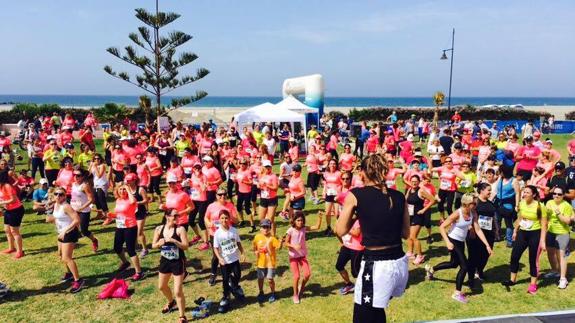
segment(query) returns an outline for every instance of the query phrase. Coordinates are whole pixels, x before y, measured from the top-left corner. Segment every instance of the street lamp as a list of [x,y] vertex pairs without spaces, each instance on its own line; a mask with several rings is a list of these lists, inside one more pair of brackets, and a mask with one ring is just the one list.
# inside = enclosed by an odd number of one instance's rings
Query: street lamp
[[455,30],[453,27],[452,38],[452,47],[448,49],[444,49],[442,55],[440,59],[443,60],[447,60],[448,58],[446,52],[447,52],[451,51],[450,74],[449,84],[448,101],[448,112],[450,112],[451,102],[451,94],[452,82],[453,66],[454,46],[454,38]]

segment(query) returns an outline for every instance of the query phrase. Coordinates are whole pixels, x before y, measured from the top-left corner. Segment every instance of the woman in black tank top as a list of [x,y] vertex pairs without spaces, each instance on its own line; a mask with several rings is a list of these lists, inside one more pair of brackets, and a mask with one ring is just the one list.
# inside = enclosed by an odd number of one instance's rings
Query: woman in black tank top
[[[184,228],[176,226],[176,216],[178,212],[172,209],[168,209],[165,213],[166,224],[161,226],[156,227],[152,247],[160,249],[161,254],[159,270],[159,288],[164,296],[168,299],[168,304],[161,310],[164,314],[178,309],[180,316],[180,322],[187,321],[185,314],[185,300],[183,290],[183,284],[185,268],[185,256],[184,251],[188,249],[188,244],[187,234]],[[174,281],[174,292],[172,292],[168,285],[169,281],[173,275]]]
[[434,197],[425,189],[420,187],[421,180],[418,175],[414,175],[409,179],[411,188],[407,189],[406,196],[407,209],[410,219],[410,233],[407,242],[408,249],[407,254],[409,258],[414,258],[413,263],[415,265],[419,265],[424,262],[425,258],[422,252],[421,244],[418,238],[419,231],[425,222],[425,217],[426,213],[435,202]]
[[348,233],[353,223],[354,215],[359,220],[363,238],[362,243],[366,248],[364,253],[355,287],[353,322],[380,322],[385,321],[385,308],[392,297],[398,297],[402,295],[407,284],[408,276],[408,259],[402,249],[402,238],[407,239],[410,225],[404,195],[399,191],[387,188],[385,184],[387,169],[385,157],[379,153],[367,157],[362,161],[360,174],[366,187],[352,189],[345,199],[343,208],[336,226],[336,233],[341,237]]
[[147,244],[147,240],[145,234],[145,225],[147,213],[147,209],[148,199],[147,194],[145,188],[138,186],[138,178],[135,173],[131,173],[125,176],[125,180],[127,183],[131,193],[133,194],[137,202],[136,220],[137,222],[137,236],[140,243],[141,243],[142,249],[140,253],[140,257],[145,257],[148,253]]

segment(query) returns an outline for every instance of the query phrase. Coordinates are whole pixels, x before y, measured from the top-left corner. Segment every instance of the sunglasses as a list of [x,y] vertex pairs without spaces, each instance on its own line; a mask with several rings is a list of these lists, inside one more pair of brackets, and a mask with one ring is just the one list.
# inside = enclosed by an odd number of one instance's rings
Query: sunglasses
[[342,180],[349,180],[352,178],[346,177],[342,177]]
[[445,160],[445,163],[452,163],[452,160]]
[[261,226],[261,228],[266,229],[271,229],[271,226]]
[[565,194],[561,193],[553,192],[552,195],[555,196],[562,196]]
[[63,192],[55,192],[54,195],[60,197],[58,196],[63,196],[67,195]]
[[83,176],[81,175],[83,174],[75,173],[72,175],[79,177]]
[[227,194],[224,193],[222,194],[217,194],[218,197],[223,197]]

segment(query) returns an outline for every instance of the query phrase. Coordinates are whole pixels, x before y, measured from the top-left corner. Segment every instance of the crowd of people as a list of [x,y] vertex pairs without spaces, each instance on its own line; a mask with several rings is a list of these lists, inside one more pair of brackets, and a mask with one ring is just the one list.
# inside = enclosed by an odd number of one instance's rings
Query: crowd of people
[[[569,142],[569,156],[562,156],[533,125],[523,129],[488,127],[482,122],[463,121],[457,116],[440,128],[423,118],[400,120],[392,113],[387,123],[361,124],[353,137],[347,120],[322,120],[322,131],[313,125],[306,135],[293,131],[288,123],[252,125],[239,128],[234,122],[222,127],[209,122],[197,127],[176,123],[168,129],[140,126],[128,120],[104,128],[101,147],[95,147],[96,119],[90,114],[81,124],[69,114],[62,118],[56,114],[24,122],[27,164],[16,170],[17,157],[11,148],[11,139],[0,132],[0,202],[8,247],[2,253],[17,259],[25,256],[26,245],[21,233],[25,201],[32,201],[32,210],[56,225],[58,252],[66,270],[61,282],[71,282],[70,293],[77,293],[85,286],[81,268],[74,259],[74,250],[79,239],[89,239],[94,253],[100,249],[98,238],[89,228],[101,219],[103,225],[115,224],[113,248],[119,259],[118,273],[134,268],[133,281],[143,280],[147,274],[140,262],[152,249],[160,249],[159,288],[168,302],[161,313],[179,311],[180,321],[186,321],[183,283],[187,276],[186,253],[192,247],[212,254],[208,283],[215,286],[219,270],[223,292],[218,311],[225,312],[231,307],[231,296],[242,301],[241,265],[247,252],[255,253],[259,303],[276,301],[275,277],[279,250],[286,247],[293,279],[293,303],[299,304],[311,275],[305,234],[314,230],[339,240],[341,247],[334,263],[344,285],[339,291],[342,295],[355,292],[354,322],[382,322],[389,300],[402,294],[408,280],[408,268],[425,264],[426,278],[433,279],[441,269],[458,268],[453,299],[461,303],[469,302],[462,288],[486,279],[484,271],[497,241],[510,248],[509,279],[501,283],[508,287],[516,285],[521,255],[528,249],[530,281],[527,292],[536,294],[539,275],[539,253],[546,250],[551,268],[543,277],[557,280],[557,288],[567,288],[566,270],[575,195],[575,141]],[[422,228],[428,245],[436,242],[432,234],[434,209],[438,212],[440,236],[450,253],[449,261],[433,265],[420,240]],[[154,229],[151,245],[147,239],[146,218],[155,212],[163,215],[162,224]],[[306,204],[323,205],[314,226],[306,225]],[[248,226],[254,240],[242,243],[237,229]],[[288,232],[278,232],[278,221],[290,222]],[[264,293],[266,282],[271,293]],[[173,290],[168,286],[173,277]],[[345,267],[350,264],[351,276]]]

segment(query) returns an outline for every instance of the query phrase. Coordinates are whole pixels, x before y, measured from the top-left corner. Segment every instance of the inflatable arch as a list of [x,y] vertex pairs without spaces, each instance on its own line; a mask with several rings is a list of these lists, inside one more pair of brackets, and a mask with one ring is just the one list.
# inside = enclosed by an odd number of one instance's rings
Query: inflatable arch
[[282,88],[282,94],[284,98],[290,95],[296,96],[304,94],[304,104],[305,104],[313,108],[318,108],[317,118],[314,114],[308,114],[308,122],[313,120],[313,123],[318,123],[324,111],[324,82],[323,77],[319,74],[315,74],[311,75],[292,78],[284,80]]

